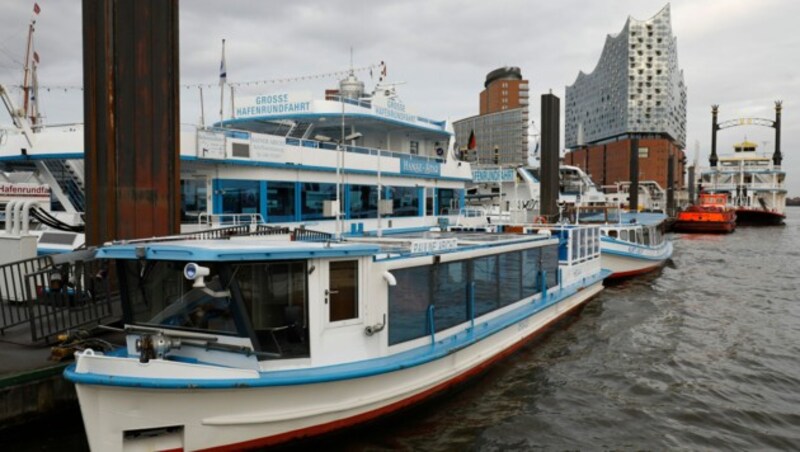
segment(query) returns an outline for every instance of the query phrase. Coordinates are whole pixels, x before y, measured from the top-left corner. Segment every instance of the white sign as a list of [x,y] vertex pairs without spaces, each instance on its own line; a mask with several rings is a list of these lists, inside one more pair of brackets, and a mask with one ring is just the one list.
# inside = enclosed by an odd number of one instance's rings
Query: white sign
[[221,159],[225,159],[225,133],[202,130],[198,130],[197,135],[197,156],[200,158]]
[[261,134],[250,134],[251,157],[258,160],[278,161],[283,159],[286,146],[286,139],[283,137]]
[[292,115],[298,113],[311,113],[312,96],[310,92],[287,92],[241,97],[237,97],[235,101],[235,118],[242,118],[279,115]]
[[36,184],[22,183],[0,183],[0,197],[4,200],[23,198],[38,200],[49,200],[50,198],[51,190],[49,186]]
[[411,242],[411,254],[424,253],[430,253],[447,250],[456,249],[459,241],[455,238],[447,238],[449,239],[425,240],[415,240]]

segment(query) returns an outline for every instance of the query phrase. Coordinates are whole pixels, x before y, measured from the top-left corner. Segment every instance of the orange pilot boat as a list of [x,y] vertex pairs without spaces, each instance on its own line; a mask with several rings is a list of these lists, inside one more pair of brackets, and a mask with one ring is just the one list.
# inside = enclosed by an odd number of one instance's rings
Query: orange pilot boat
[[698,204],[690,206],[685,210],[679,213],[672,229],[677,232],[727,233],[733,232],[736,227],[736,215],[735,211],[727,206],[727,195],[723,194],[712,194],[705,193],[700,194]]

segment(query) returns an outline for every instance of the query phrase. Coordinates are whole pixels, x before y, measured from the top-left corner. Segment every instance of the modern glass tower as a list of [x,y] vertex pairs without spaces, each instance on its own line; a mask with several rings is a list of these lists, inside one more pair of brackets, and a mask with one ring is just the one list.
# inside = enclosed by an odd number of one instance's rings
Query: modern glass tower
[[677,38],[672,34],[670,11],[670,6],[666,5],[662,10],[648,20],[639,20],[629,17],[620,33],[607,36],[603,50],[596,68],[589,74],[580,71],[575,82],[566,88],[565,117],[565,142],[567,147],[571,148],[613,140],[632,135],[662,136],[670,139],[680,148],[685,148],[686,136],[686,111],[687,93],[682,70],[678,67]]

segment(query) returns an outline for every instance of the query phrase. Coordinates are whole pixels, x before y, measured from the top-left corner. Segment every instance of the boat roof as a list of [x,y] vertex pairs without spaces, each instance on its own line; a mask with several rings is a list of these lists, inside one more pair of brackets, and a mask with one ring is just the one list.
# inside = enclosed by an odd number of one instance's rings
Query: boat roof
[[[637,224],[647,226],[655,226],[660,224],[667,219],[667,215],[660,212],[622,212],[620,216],[609,213],[609,225],[619,224],[624,225],[633,225]],[[580,219],[581,222],[605,222],[605,216],[603,212],[598,213],[581,214]]]
[[424,232],[391,235],[380,237],[352,237],[339,241],[314,242],[306,241],[291,241],[284,239],[267,239],[263,236],[246,236],[221,239],[158,241],[138,243],[126,243],[106,245],[97,250],[96,258],[131,260],[145,259],[150,260],[216,262],[254,261],[373,256],[378,259],[421,256],[457,252],[467,250],[533,242],[549,239],[550,235],[540,234],[528,235],[481,232],[447,232],[430,231]]
[[360,243],[338,242],[317,242],[278,240],[267,240],[262,236],[252,236],[250,237],[234,237],[223,240],[186,240],[124,244],[114,244],[102,247],[97,251],[96,258],[121,259],[140,259],[184,261],[256,261],[297,259],[327,257],[353,257],[376,254],[379,250],[378,246]]
[[[291,121],[302,123],[313,123],[315,131],[322,132],[328,128],[331,138],[337,137],[342,128],[342,115],[344,114],[348,128],[353,125],[359,132],[366,133],[374,130],[383,133],[402,130],[438,136],[445,140],[453,134],[446,129],[446,121],[440,121],[420,116],[406,111],[402,103],[394,102],[384,105],[377,102],[344,98],[322,99],[311,99],[310,94],[289,93],[280,95],[253,96],[239,100],[236,109],[236,117],[218,122],[215,126],[230,127],[252,131],[259,131],[273,127],[274,122]],[[288,102],[270,103],[258,99],[271,98],[277,96]]]

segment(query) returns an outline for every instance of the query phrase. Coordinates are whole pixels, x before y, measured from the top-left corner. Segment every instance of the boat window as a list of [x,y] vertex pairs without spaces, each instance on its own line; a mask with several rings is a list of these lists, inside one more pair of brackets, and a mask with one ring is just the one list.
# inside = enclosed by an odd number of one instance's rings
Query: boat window
[[351,260],[349,261],[331,261],[329,264],[329,321],[332,322],[346,320],[359,317],[358,306],[359,302],[358,267],[358,260]]
[[541,262],[541,250],[538,248],[534,248],[522,251],[522,266],[523,270],[522,283],[523,297],[530,297],[540,292],[541,286],[539,279],[539,271]]
[[493,255],[484,257],[473,259],[472,264],[473,268],[472,272],[475,291],[474,295],[475,311],[475,316],[479,316],[492,311],[498,307],[498,294],[499,288],[497,255]]
[[522,283],[521,252],[515,252],[498,255],[498,259],[499,270],[498,281],[502,282],[500,285],[500,295],[499,300],[500,306],[505,306],[518,301],[522,298]]
[[260,185],[259,181],[235,180],[219,180],[218,187],[222,194],[222,213],[229,214],[254,213],[259,213]]
[[541,269],[546,272],[546,280],[547,288],[555,287],[558,283],[558,245],[551,245],[542,248],[541,259]]
[[428,216],[434,216],[434,192],[435,188],[431,187],[425,188],[426,198],[425,202],[426,206],[425,214]]
[[453,189],[438,189],[438,206],[437,215],[445,215],[456,214],[458,211],[458,207],[456,195],[456,191]]
[[607,234],[608,234],[609,237],[617,238],[618,236],[618,231],[616,230],[608,230]]
[[[433,305],[433,323],[436,332],[461,324],[471,319],[539,293],[542,285],[540,269],[547,271],[547,288],[554,287],[558,282],[558,245],[477,258],[470,260],[391,270],[397,282],[395,286],[389,287],[388,315],[389,346],[431,334],[428,313],[429,307]],[[474,283],[474,313],[470,312],[469,286]]]
[[267,181],[267,188],[266,198],[267,208],[267,222],[283,222],[295,220],[295,200],[296,184],[293,182],[277,182]]
[[233,278],[237,282],[245,306],[251,320],[252,328],[258,342],[257,350],[275,354],[282,358],[309,357],[308,324],[307,261],[291,261],[233,265]]
[[468,261],[459,261],[433,265],[433,297],[431,301],[434,306],[434,322],[436,330],[440,331],[462,323],[469,319],[467,297],[468,267]]
[[398,217],[417,216],[419,213],[419,193],[417,187],[390,187],[388,191],[390,199],[393,201],[393,211],[391,216]]
[[645,245],[650,245],[650,228],[648,227],[644,227],[642,228],[643,236],[643,242],[641,242]]
[[627,241],[629,241],[628,232],[629,231],[624,229],[620,231],[620,240]]
[[205,287],[201,288],[193,287],[193,282],[185,278],[183,274],[185,262],[159,261],[138,261],[120,261],[119,271],[124,272],[125,290],[122,296],[130,310],[126,315],[126,322],[148,325],[217,333],[240,334],[245,335],[245,330],[237,320],[229,285],[224,283],[220,274],[220,266],[211,263],[199,264],[210,268],[210,273],[205,279]]
[[378,190],[376,186],[360,185],[351,185],[349,188],[350,192],[349,203],[349,217],[358,219],[363,218],[376,218],[378,209],[377,203],[378,201]]
[[324,200],[336,200],[336,185],[328,183],[303,183],[301,186],[301,218],[303,221],[310,220],[329,219],[334,217],[324,217]]
[[181,180],[181,221],[196,222],[199,214],[207,212],[207,187],[205,179],[196,180],[190,179],[188,180]]
[[398,284],[389,288],[388,306],[389,316],[388,326],[389,344],[392,345],[425,336],[428,328],[427,313],[431,296],[431,270],[430,266],[415,267],[395,270],[391,271]]

